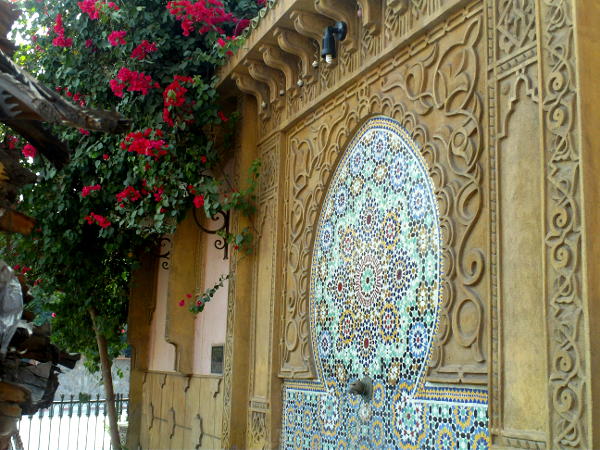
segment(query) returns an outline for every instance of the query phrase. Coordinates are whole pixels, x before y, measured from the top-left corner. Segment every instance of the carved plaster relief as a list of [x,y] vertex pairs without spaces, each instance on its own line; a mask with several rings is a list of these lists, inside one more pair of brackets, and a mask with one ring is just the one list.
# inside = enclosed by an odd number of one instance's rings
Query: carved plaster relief
[[308,335],[307,312],[307,293],[313,230],[323,193],[340,151],[349,136],[364,117],[374,113],[384,113],[400,121],[413,135],[429,164],[440,208],[443,237],[445,281],[440,332],[429,378],[447,382],[465,381],[483,384],[486,380],[487,360],[485,345],[487,329],[485,318],[487,292],[486,253],[486,217],[482,215],[485,187],[484,166],[480,161],[485,158],[484,133],[481,124],[483,116],[481,66],[482,29],[481,8],[474,5],[459,21],[453,17],[444,24],[446,32],[437,39],[428,38],[429,45],[424,50],[415,42],[416,50],[403,52],[387,63],[363,78],[367,81],[356,84],[294,127],[290,134],[289,164],[284,179],[288,180],[285,210],[289,231],[284,237],[284,249],[287,259],[285,278],[285,309],[282,333],[282,376],[300,378],[312,377],[311,356]]
[[588,402],[587,381],[590,376],[586,362],[588,353],[583,308],[582,283],[581,216],[581,189],[579,181],[579,138],[576,104],[577,97],[576,56],[574,45],[573,2],[565,0],[537,0],[540,68],[540,96],[543,125],[542,144],[545,160],[546,215],[545,258],[547,299],[546,311],[548,346],[550,425],[550,448],[590,448],[590,431],[588,426],[592,405]]

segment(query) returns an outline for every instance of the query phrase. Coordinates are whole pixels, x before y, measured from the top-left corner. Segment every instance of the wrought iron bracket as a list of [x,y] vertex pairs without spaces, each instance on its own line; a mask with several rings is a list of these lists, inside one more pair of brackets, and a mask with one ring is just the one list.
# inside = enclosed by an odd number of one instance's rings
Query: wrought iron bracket
[[169,270],[169,264],[171,251],[171,247],[172,243],[170,238],[166,237],[162,237],[158,242],[158,252],[155,256],[163,260],[160,264],[163,270]]
[[[223,230],[225,234],[229,234],[230,216],[229,211],[220,211],[211,217],[211,220],[217,222],[223,222],[218,228],[214,229],[209,229],[203,226],[201,222],[197,215],[197,209],[193,209],[193,215],[194,219],[197,225],[200,229],[208,234],[217,234]],[[224,255],[222,259],[227,260],[228,258],[228,245],[226,240],[222,235],[214,242],[214,247],[218,250],[223,250]]]

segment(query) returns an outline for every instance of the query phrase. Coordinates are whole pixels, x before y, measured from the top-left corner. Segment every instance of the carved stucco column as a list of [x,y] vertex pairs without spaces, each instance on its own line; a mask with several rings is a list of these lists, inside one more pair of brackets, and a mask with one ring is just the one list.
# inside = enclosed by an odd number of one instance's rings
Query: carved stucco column
[[[223,448],[246,448],[246,422],[248,407],[248,389],[249,369],[251,299],[254,258],[251,254],[241,258],[232,258],[231,269],[232,278],[229,283],[227,318],[227,329],[225,347],[223,379],[223,413],[222,444]],[[243,119],[240,126],[239,145],[237,155],[236,172],[239,177],[240,189],[247,188],[245,175],[257,155],[257,140],[258,120],[256,100],[251,94],[242,97],[241,112]],[[234,233],[251,226],[250,219],[234,212],[232,218],[232,232]]]
[[599,194],[596,169],[599,165],[597,144],[598,102],[599,95],[596,80],[600,34],[597,29],[600,12],[597,2],[583,2],[572,0],[537,0],[539,69],[540,77],[540,113],[543,123],[541,146],[544,156],[545,178],[545,291],[548,352],[548,377],[549,431],[548,448],[596,448],[600,445],[598,368],[600,359],[592,347],[598,345],[598,285],[597,275],[598,261],[597,215]]
[[581,143],[581,155],[584,222],[584,270],[583,274],[584,290],[588,312],[589,343],[597,348],[590,351],[590,374],[597,374],[591,378],[590,418],[589,422],[591,434],[590,447],[600,449],[600,379],[597,375],[600,371],[600,352],[597,346],[600,342],[600,286],[597,276],[600,271],[600,235],[597,228],[600,223],[600,184],[597,179],[600,172],[600,154],[598,150],[598,141],[599,135],[597,126],[600,121],[600,90],[597,83],[597,76],[600,69],[600,29],[598,25],[600,18],[600,4],[597,2],[587,3],[579,1],[576,5],[576,16],[577,32],[576,36],[580,94],[580,98],[584,99],[580,104],[580,113],[582,130]]

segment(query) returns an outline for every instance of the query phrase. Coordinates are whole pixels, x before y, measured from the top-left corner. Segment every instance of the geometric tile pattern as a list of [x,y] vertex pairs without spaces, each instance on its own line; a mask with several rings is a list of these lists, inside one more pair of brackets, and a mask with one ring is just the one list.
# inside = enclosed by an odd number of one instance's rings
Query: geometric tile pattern
[[[377,117],[367,121],[352,141],[337,167],[324,200],[317,228],[312,260],[310,300],[311,335],[319,381],[312,383],[286,383],[284,397],[284,423],[282,440],[283,448],[486,448],[488,443],[486,393],[471,389],[437,390],[423,385],[423,374],[428,361],[437,323],[442,271],[439,216],[432,182],[425,162],[407,132],[395,120]],[[373,398],[368,402],[348,393],[349,383],[369,376],[373,382]]]

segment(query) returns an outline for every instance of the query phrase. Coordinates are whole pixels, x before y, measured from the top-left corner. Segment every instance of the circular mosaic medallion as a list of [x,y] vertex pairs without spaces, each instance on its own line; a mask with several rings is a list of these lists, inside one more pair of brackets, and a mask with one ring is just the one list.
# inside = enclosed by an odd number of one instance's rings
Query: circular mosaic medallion
[[[441,270],[441,254],[438,215],[433,187],[427,168],[418,150],[404,129],[392,119],[374,118],[367,122],[350,144],[334,174],[324,201],[315,240],[311,278],[311,325],[313,348],[317,349],[320,378],[339,383],[335,391],[347,393],[347,383],[370,376],[376,386],[373,406],[394,412],[391,426],[398,442],[410,447],[418,445],[422,421],[422,412],[406,402],[414,393],[427,363],[437,319]],[[338,423],[336,401],[330,391],[320,405],[324,430],[331,433]],[[398,395],[398,386],[402,386],[402,396]]]

